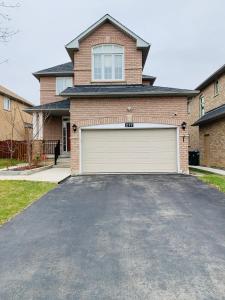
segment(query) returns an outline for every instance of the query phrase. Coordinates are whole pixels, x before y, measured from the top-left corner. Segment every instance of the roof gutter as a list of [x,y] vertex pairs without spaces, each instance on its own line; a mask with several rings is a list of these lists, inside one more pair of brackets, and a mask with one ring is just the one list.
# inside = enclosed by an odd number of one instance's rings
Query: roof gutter
[[55,77],[65,76],[67,77],[68,75],[68,77],[72,75],[73,77],[74,72],[72,71],[64,72],[60,71],[58,72],[40,72],[40,73],[38,72],[32,73],[33,76],[39,80],[40,78],[40,77],[44,76],[42,77],[47,76],[45,77],[50,76],[57,76]]
[[188,97],[197,95],[200,92],[198,91],[176,92],[150,92],[146,91],[148,92],[133,92],[129,93],[125,92],[103,93],[97,93],[99,92],[93,93],[94,92],[78,93],[61,93],[60,96],[64,96],[76,98],[84,97],[88,97],[87,96],[92,98],[103,97],[137,97],[156,96],[158,97],[163,96],[188,96]]
[[224,112],[223,114],[222,114],[218,116],[213,117],[207,120],[203,120],[201,121],[200,119],[191,125],[192,126],[203,126],[208,124],[214,121],[224,118],[225,114]]

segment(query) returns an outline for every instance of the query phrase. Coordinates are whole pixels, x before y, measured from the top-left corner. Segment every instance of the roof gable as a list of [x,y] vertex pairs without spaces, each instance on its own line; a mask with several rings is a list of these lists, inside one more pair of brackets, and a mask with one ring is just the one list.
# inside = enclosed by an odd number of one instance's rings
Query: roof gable
[[104,16],[95,23],[88,28],[79,35],[65,46],[71,58],[73,59],[73,54],[74,50],[79,50],[79,45],[81,40],[85,38],[106,22],[109,22],[116,27],[136,41],[136,46],[137,48],[142,50],[143,52],[143,66],[145,62],[147,57],[150,46],[150,44],[141,38],[118,21],[108,14],[107,14]]
[[196,88],[197,90],[201,90],[208,86],[210,84],[223,74],[225,74],[225,64],[221,67],[218,70],[212,74],[204,81],[198,86]]
[[14,100],[24,104],[25,105],[29,106],[29,107],[33,106],[33,104],[27,100],[20,96],[8,89],[0,85],[0,95],[2,95],[13,99]]

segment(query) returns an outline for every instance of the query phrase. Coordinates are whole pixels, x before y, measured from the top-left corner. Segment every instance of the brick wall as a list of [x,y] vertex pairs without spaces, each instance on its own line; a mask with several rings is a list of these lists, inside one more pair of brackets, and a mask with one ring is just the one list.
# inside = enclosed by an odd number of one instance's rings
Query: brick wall
[[43,131],[44,139],[47,140],[62,140],[62,116],[50,116],[46,121],[44,125]]
[[190,126],[200,117],[199,114],[199,96],[194,97],[196,98],[192,98],[192,100],[189,100],[190,113],[188,113],[188,122],[189,140],[189,150],[199,150],[199,130],[198,126]]
[[56,77],[41,77],[40,80],[40,104],[44,104],[62,100],[66,98],[65,97],[61,97],[56,95]]
[[205,99],[205,112],[206,112],[223,104],[225,104],[225,75],[221,75],[219,79],[219,94],[216,96],[214,96],[214,82],[202,90],[200,94],[193,98],[190,105],[190,114],[188,117],[189,130],[190,138],[190,150],[199,149],[199,131],[198,127],[189,126],[192,124],[200,118],[199,103],[199,99],[200,95],[203,95]]
[[[209,166],[214,167],[225,167],[225,118],[219,120],[209,124],[202,127],[200,127],[200,161],[201,165]],[[205,139],[207,135],[208,136],[207,138],[209,143],[208,150],[208,161],[205,160],[205,151],[207,151],[205,143]]]
[[[80,142],[79,131],[79,127],[88,126],[93,125],[110,124],[123,123],[129,121],[131,117],[134,123],[154,123],[167,124],[179,126],[183,121],[187,121],[187,102],[186,98],[174,97],[166,97],[162,98],[158,97],[156,98],[145,98],[133,99],[129,98],[123,99],[99,99],[95,100],[91,99],[76,99],[71,100],[71,125],[75,123],[78,127],[78,129],[75,134],[71,128],[71,168],[73,173],[79,173],[79,160],[80,150],[79,146]],[[187,130],[184,132],[181,128],[180,133],[180,159],[181,171],[188,173],[188,143]],[[127,109],[130,105],[132,112],[128,112]],[[183,141],[184,134],[186,136]]]
[[[27,106],[17,101],[13,100],[11,100],[11,107],[10,111],[3,110],[3,106],[4,96],[0,95],[0,129],[1,127],[0,134],[0,140],[5,140],[13,138],[14,140],[21,141],[26,139],[24,124],[24,122],[28,123],[32,123],[32,116],[29,114],[23,111],[24,109],[28,108]],[[13,135],[12,132],[12,127],[13,129]]]
[[[80,47],[79,51],[76,51],[74,55],[75,67],[75,85],[88,84],[92,84],[92,77],[91,70],[92,64],[91,60],[92,56],[92,47],[99,44],[110,43],[114,44],[118,44],[124,46],[125,52],[125,81],[119,83],[130,84],[142,84],[142,54],[141,50],[137,50],[135,41],[127,35],[109,23],[105,23],[86,38],[80,42]],[[93,83],[96,84],[96,82]]]

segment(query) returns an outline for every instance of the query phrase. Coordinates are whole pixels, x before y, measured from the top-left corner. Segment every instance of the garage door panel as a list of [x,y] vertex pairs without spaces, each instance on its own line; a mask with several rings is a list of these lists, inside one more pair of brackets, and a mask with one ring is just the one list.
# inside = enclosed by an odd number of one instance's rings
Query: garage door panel
[[176,129],[130,129],[128,130],[88,130],[82,131],[82,170],[84,173],[113,172],[177,172],[176,142],[177,143]]

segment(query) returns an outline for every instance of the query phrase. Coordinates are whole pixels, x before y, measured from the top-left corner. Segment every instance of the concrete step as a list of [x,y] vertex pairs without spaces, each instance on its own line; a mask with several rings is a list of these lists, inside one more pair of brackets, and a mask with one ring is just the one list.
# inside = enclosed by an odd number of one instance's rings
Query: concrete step
[[69,168],[70,166],[70,157],[59,157],[57,161],[57,164],[53,166],[56,168]]

